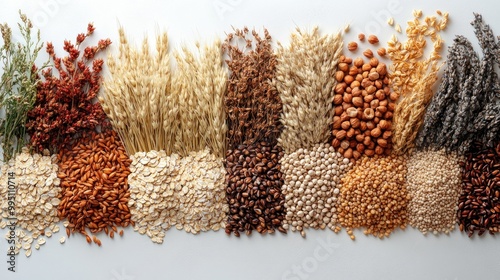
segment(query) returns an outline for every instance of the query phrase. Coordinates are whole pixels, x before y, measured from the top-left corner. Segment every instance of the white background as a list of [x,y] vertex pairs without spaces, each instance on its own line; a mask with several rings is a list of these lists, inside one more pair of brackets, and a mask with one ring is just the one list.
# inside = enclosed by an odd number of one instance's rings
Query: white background
[[[80,235],[73,236],[63,246],[57,242],[61,234],[56,234],[28,259],[23,255],[18,256],[16,273],[7,272],[6,256],[0,258],[0,279],[101,279],[105,280],[148,279],[432,279],[441,280],[476,279],[500,279],[500,243],[498,237],[488,236],[470,239],[456,230],[449,236],[424,236],[414,229],[399,230],[383,241],[357,232],[357,240],[353,243],[344,232],[336,235],[330,231],[308,231],[306,240],[296,234],[268,236],[228,237],[223,231],[206,233],[195,236],[173,229],[168,232],[163,245],[153,244],[146,236],[142,236],[128,228],[123,237],[112,240],[101,235],[103,247],[89,246]],[[437,9],[450,12],[450,24],[443,36],[449,46],[455,34],[464,34],[477,46],[470,23],[473,11],[482,13],[486,21],[500,34],[500,21],[497,1],[405,1],[401,0],[375,1],[272,1],[268,0],[146,1],[102,1],[50,0],[18,1],[2,0],[0,4],[0,22],[8,22],[13,28],[18,20],[17,10],[22,9],[42,31],[42,41],[53,41],[58,54],[62,55],[62,45],[64,38],[74,41],[77,34],[85,31],[88,22],[94,22],[96,29],[94,40],[109,37],[114,42],[118,41],[117,27],[121,23],[131,39],[138,43],[146,36],[153,36],[157,30],[168,30],[173,49],[184,43],[192,45],[195,40],[209,41],[217,37],[223,39],[232,26],[240,28],[245,25],[261,30],[265,25],[275,40],[286,44],[290,33],[295,27],[308,28],[319,25],[322,32],[335,32],[350,22],[351,30],[346,39],[355,38],[359,30],[368,33],[376,32],[383,43],[395,32],[384,22],[387,16],[392,16],[404,29],[413,9],[422,9],[427,16]],[[7,245],[3,237],[0,241],[0,252],[6,252]],[[116,51],[117,44],[113,44],[110,51]]]

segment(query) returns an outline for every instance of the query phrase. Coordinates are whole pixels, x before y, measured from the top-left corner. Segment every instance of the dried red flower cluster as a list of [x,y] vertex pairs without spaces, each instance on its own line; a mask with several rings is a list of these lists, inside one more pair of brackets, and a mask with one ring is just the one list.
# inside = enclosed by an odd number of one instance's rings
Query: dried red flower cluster
[[[38,86],[35,106],[28,114],[29,119],[27,125],[31,145],[37,152],[47,148],[53,152],[60,150],[71,142],[71,140],[83,132],[93,130],[99,125],[107,126],[106,117],[101,105],[94,100],[98,93],[100,88],[103,59],[94,59],[96,54],[105,49],[111,44],[110,39],[100,40],[96,46],[89,46],[85,48],[82,55],[79,49],[81,45],[94,31],[93,25],[89,23],[86,34],[82,33],[77,36],[76,45],[66,40],[64,44],[64,50],[69,54],[62,58],[56,56],[52,43],[47,43],[46,49],[54,65],[42,72],[42,81]],[[59,74],[54,76],[54,68]]]

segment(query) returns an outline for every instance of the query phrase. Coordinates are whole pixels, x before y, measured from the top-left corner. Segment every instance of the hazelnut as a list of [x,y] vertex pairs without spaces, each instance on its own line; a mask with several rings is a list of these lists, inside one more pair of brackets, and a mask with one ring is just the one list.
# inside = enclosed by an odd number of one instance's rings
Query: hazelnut
[[339,59],[340,64],[341,63],[345,62],[346,58],[346,56],[345,55],[341,55]]
[[364,63],[363,59],[359,57],[355,59],[354,62],[354,66],[358,67],[362,67],[362,66]]
[[334,110],[335,114],[335,116],[340,116],[343,112],[344,111],[342,107],[343,106],[335,106]]
[[371,85],[366,88],[366,89],[369,94],[372,94],[377,90],[375,86]]
[[372,67],[370,64],[366,63],[364,65],[363,63],[362,70],[365,71],[369,71],[373,68]]
[[343,94],[344,92],[344,85],[343,87],[342,83],[340,83],[336,85],[335,88],[334,92],[338,94]]
[[374,110],[371,108],[366,108],[365,110],[364,108],[363,115],[364,119],[369,120],[373,119],[374,115]]
[[344,149],[348,149],[350,146],[350,144],[348,140],[343,140],[342,142],[341,140],[340,147]]
[[348,75],[344,77],[344,82],[348,85],[350,85],[354,80],[353,76],[349,75]]
[[347,103],[351,103],[352,98],[352,94],[346,93],[343,95],[343,101]]
[[349,108],[353,106],[352,105],[351,103],[343,102],[341,108],[342,106],[343,111],[345,111]]
[[379,127],[383,130],[387,130],[391,128],[391,122],[386,120],[381,120],[379,123]]
[[376,80],[375,83],[376,88],[378,89],[382,89],[383,88],[383,84],[380,80]]
[[334,116],[333,120],[333,124],[332,125],[333,129],[339,129],[341,126],[341,120],[339,116]]
[[357,75],[356,78],[350,85],[351,88],[353,89],[360,86],[360,81],[356,80],[358,79]]
[[338,153],[343,154],[345,150],[343,148],[339,147],[337,150]]
[[[360,87],[353,87],[352,89],[352,93],[351,91],[353,97],[358,97],[362,96],[362,91],[358,88]],[[354,81],[358,83],[360,82]]]
[[356,150],[353,150],[352,155],[353,153],[353,158],[355,159],[359,159],[361,157],[361,153]]
[[386,112],[387,112],[387,107],[383,106],[378,106],[376,109],[376,111],[382,113],[382,114]]
[[377,128],[372,129],[370,133],[372,137],[375,137],[376,138],[380,136],[381,134],[382,133],[380,128],[376,127]]
[[356,118],[351,118],[350,120],[350,124],[352,128],[358,128],[360,125],[360,120]]
[[357,116],[358,112],[356,108],[352,107],[348,108],[346,111],[346,115],[351,118],[353,118]]
[[335,78],[337,81],[338,82],[342,82],[344,78],[345,75],[343,71],[337,71],[335,74]]
[[341,140],[339,140],[335,138],[335,139],[332,140],[332,144],[331,144],[334,148],[338,148],[339,147],[341,142],[339,141]]
[[348,47],[347,47],[350,52],[351,50],[351,52],[356,50],[358,46],[359,45],[355,42],[349,42],[348,45]]
[[384,153],[384,149],[380,146],[376,146],[375,149],[375,154],[380,155],[382,155]]
[[361,82],[363,79],[364,78],[362,74],[358,74],[357,73],[356,78],[355,80],[359,82]]
[[395,101],[397,101],[399,97],[399,94],[395,92],[391,92],[389,96],[390,100]]
[[370,103],[373,99],[374,98],[373,95],[366,95],[364,98],[364,100],[366,103]]
[[371,137],[369,136],[365,136],[363,142],[363,143],[365,146],[369,146],[372,141],[371,142]]
[[[381,76],[383,76],[387,74],[387,69],[385,64],[383,63],[379,63],[376,68],[376,72]],[[385,79],[384,82],[385,84]]]
[[347,56],[344,60],[344,62],[350,65],[352,62],[352,58],[348,57]]
[[364,56],[368,58],[372,58],[373,56],[373,52],[369,49],[368,49],[364,51],[363,54]]
[[392,119],[393,115],[393,113],[389,111],[388,111],[384,114],[384,118],[388,120],[391,119]]
[[379,38],[378,40],[377,36],[373,35],[369,35],[368,40],[369,43],[371,44],[375,44],[379,42]]
[[357,107],[359,107],[363,106],[363,104],[364,102],[362,97],[353,97],[352,100],[353,105]]
[[389,130],[386,131],[385,130],[382,136],[383,139],[388,139],[392,136],[392,132]]
[[347,63],[343,62],[339,63],[338,67],[340,71],[344,71],[345,72],[349,70],[349,67]]
[[335,105],[339,105],[342,104],[343,100],[343,96],[340,94],[335,94],[333,102]]
[[345,151],[343,154],[345,158],[351,159],[353,156],[353,152],[351,148],[350,148],[346,150]]
[[382,100],[379,102],[380,107],[381,106],[387,107],[388,103],[388,100],[386,99]]
[[379,63],[379,61],[376,57],[372,57],[369,62],[370,65],[375,68],[374,72],[375,70],[376,72],[376,68],[374,67],[377,67]]
[[368,133],[368,135],[372,136],[371,131],[372,130],[375,128],[375,125],[373,121],[367,121],[367,130],[369,130]]
[[377,121],[375,121],[375,119],[378,119],[382,117],[383,115],[381,112],[377,111],[375,111],[374,115],[375,115],[374,121],[377,123],[379,122]]
[[[355,66],[351,66],[349,70],[349,73],[348,74],[352,76],[356,76],[358,73],[358,68]],[[354,81],[354,78],[353,79]]]
[[375,153],[374,150],[370,149],[366,149],[364,152],[365,155],[370,156],[368,157],[374,156]]
[[384,48],[379,48],[377,51],[378,55],[382,57],[386,55],[386,49]]
[[[367,125],[365,121],[361,121],[360,124],[360,130],[365,131],[367,129]],[[358,140],[361,141],[363,140]]]
[[378,100],[383,101],[386,97],[385,92],[382,90],[378,90],[375,95],[375,96]]
[[374,84],[373,83],[369,78],[364,78],[361,83],[361,86],[365,88],[365,89]]
[[348,130],[350,127],[350,122],[348,121],[343,121],[341,124],[341,128],[345,130]]
[[388,107],[388,111],[393,112],[394,112],[396,104],[392,102],[390,103],[389,103],[387,107]]
[[346,131],[342,130],[339,130],[335,135],[335,137],[339,140],[343,140],[346,136]]
[[365,145],[360,143],[356,145],[356,151],[361,152],[359,153],[363,153],[365,150]]
[[376,72],[371,72],[368,77],[371,81],[375,81],[379,79],[379,74]]
[[377,108],[379,106],[379,102],[381,102],[377,99],[375,99],[370,102],[370,107],[373,109]]
[[358,33],[358,38],[360,41],[364,41],[365,37],[366,36],[362,33],[360,33],[359,35]]
[[364,135],[360,134],[357,134],[355,137],[356,141],[359,142],[363,142],[364,138]]
[[348,113],[344,112],[340,115],[341,123],[349,120],[351,118],[346,114]]
[[375,142],[371,141],[373,142],[369,142],[371,143],[366,147],[369,149],[374,149],[376,145]]
[[355,129],[351,127],[347,132],[346,135],[346,137],[350,139],[354,137],[355,133]]

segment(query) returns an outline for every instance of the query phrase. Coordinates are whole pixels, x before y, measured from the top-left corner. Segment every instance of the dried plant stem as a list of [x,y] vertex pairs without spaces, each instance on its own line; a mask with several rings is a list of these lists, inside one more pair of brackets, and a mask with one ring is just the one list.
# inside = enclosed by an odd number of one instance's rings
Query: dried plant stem
[[[426,17],[422,23],[419,21],[420,14],[414,15],[414,20],[409,22],[406,32],[408,39],[405,43],[398,41],[394,36],[388,43],[388,47],[387,52],[392,62],[390,77],[392,88],[402,98],[395,108],[393,123],[393,133],[392,137],[393,145],[393,151],[398,154],[402,154],[407,152],[413,148],[415,139],[422,124],[425,111],[433,95],[432,88],[437,79],[437,74],[441,66],[439,62],[441,58],[440,54],[443,42],[438,33],[446,27],[448,20],[448,13],[441,13],[442,18],[438,19],[434,16],[430,17]],[[423,58],[428,36],[433,44],[433,50],[428,58]]]
[[133,154],[140,151],[165,150],[169,155],[175,146],[175,134],[178,117],[178,109],[174,97],[171,93],[171,81],[170,58],[168,47],[168,38],[166,32],[156,36],[156,57],[150,53],[148,40],[144,39],[141,50],[131,47],[125,35],[124,29],[120,26],[119,30],[120,42],[119,53],[118,57],[110,56],[108,62],[111,77],[104,82],[105,94],[99,97],[106,113],[111,120],[112,124],[119,134],[128,153]]
[[273,82],[279,92],[283,107],[283,112],[281,116],[281,121],[284,125],[284,129],[279,139],[281,145],[288,154],[299,148],[311,148],[316,144],[327,142],[331,134],[331,125],[334,113],[333,107],[334,87],[337,81],[333,78],[340,58],[343,44],[341,33],[323,36],[319,36],[319,31],[316,26],[311,32],[305,32],[298,29],[291,36],[291,42],[288,48],[278,45],[276,75]]
[[176,136],[175,151],[182,156],[186,156],[191,152],[196,152],[207,148],[215,155],[220,158],[225,157],[226,139],[226,133],[227,127],[225,121],[224,96],[226,89],[227,73],[223,66],[222,53],[220,40],[202,47],[197,43],[197,52],[193,53],[185,47],[175,54],[177,69],[172,79],[172,91],[177,98],[177,103],[179,107],[179,113],[178,132]]

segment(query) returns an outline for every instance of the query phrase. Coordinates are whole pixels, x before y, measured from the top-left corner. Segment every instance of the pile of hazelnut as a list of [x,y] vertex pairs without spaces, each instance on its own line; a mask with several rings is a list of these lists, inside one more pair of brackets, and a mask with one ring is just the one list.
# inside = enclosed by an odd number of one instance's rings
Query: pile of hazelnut
[[335,78],[337,82],[334,99],[335,113],[332,133],[333,137],[332,146],[345,157],[351,159],[358,159],[363,155],[371,156],[376,155],[389,154],[391,147],[391,133],[392,119],[398,94],[390,91],[386,65],[373,56],[373,52],[368,50],[362,53],[370,60],[366,61],[361,58],[352,59],[345,56],[341,56]]

